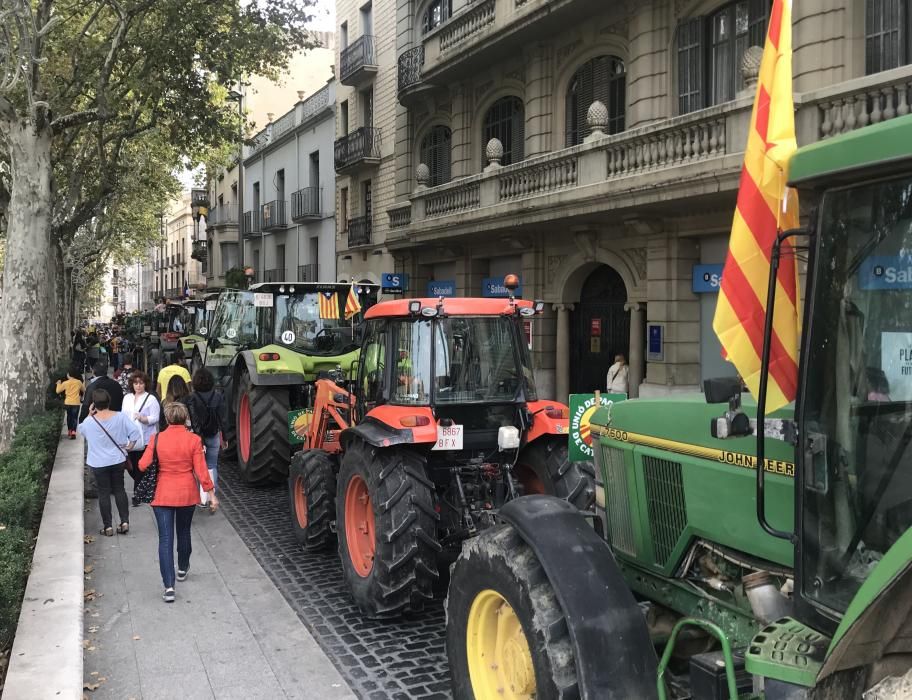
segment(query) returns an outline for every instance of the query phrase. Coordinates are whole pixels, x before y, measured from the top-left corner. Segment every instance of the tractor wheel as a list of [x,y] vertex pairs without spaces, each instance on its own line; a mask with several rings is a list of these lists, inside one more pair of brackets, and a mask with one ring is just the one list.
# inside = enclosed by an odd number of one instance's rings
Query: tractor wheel
[[242,374],[237,387],[236,427],[238,466],[246,483],[283,482],[287,475],[290,447],[288,435],[287,416],[289,409],[289,393],[286,387],[265,387],[253,385],[248,374]]
[[421,610],[425,602],[432,598],[433,585],[438,576],[437,556],[441,549],[436,539],[437,514],[434,507],[433,485],[426,476],[424,459],[414,453],[394,448],[377,448],[355,440],[347,449],[342,459],[337,488],[338,540],[343,572],[353,597],[364,615],[373,619],[394,617],[403,613]]
[[331,525],[335,519],[336,477],[333,458],[323,450],[312,449],[297,452],[290,462],[288,484],[292,527],[297,540],[307,550],[325,549],[333,539]]
[[574,700],[580,697],[573,648],[570,640],[567,621],[549,581],[534,552],[508,524],[489,529],[464,543],[462,553],[453,568],[446,603],[446,642],[454,699],[459,700],[499,700],[503,699]]
[[569,462],[567,441],[540,439],[526,446],[522,451],[514,471],[516,477],[522,486],[524,495],[535,494],[553,495],[566,500],[581,510],[590,510],[593,506],[595,495],[595,474],[592,462]]

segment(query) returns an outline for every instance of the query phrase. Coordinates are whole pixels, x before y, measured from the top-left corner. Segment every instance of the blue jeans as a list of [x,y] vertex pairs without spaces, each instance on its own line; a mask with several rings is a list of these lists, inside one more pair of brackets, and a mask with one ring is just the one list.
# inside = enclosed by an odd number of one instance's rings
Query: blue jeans
[[153,506],[159,532],[159,559],[162,581],[165,588],[173,588],[175,584],[174,549],[174,535],[176,526],[178,560],[177,569],[184,571],[188,570],[192,550],[191,543],[191,525],[195,506],[174,507],[162,506]]
[[207,468],[214,485],[216,485],[218,473],[218,460],[220,449],[221,434],[217,433],[212,436],[203,436],[202,438],[205,448],[205,459]]
[[81,406],[72,406],[66,405],[66,413],[67,427],[68,431],[75,431],[78,426],[78,417],[80,412]]

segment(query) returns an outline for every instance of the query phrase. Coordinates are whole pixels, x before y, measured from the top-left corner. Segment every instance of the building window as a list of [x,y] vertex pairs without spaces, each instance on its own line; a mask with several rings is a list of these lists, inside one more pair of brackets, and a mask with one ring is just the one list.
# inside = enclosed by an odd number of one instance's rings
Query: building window
[[452,14],[452,0],[432,0],[424,12],[422,19],[422,25],[423,33],[427,33],[448,20]]
[[484,156],[484,150],[490,139],[497,138],[503,145],[504,153],[501,165],[507,165],[523,161],[524,137],[524,108],[522,100],[512,95],[498,99],[488,110],[483,121],[483,141],[482,145],[483,163],[487,162]]
[[612,56],[602,56],[589,60],[578,69],[571,80],[566,99],[566,146],[579,145],[589,133],[586,116],[591,104],[597,100],[603,103],[608,109],[608,134],[620,133],[625,128],[626,78],[624,62],[619,58]]
[[745,50],[751,46],[764,47],[770,6],[769,0],[740,0],[721,7],[707,17],[687,18],[678,24],[676,36],[679,113],[683,114],[732,100],[743,86],[740,65]]
[[865,65],[866,75],[895,68],[909,63],[912,52],[912,18],[910,18],[910,0],[865,0]]
[[420,143],[420,162],[428,166],[430,173],[429,186],[433,187],[450,181],[451,147],[451,131],[447,126],[438,125],[433,127]]

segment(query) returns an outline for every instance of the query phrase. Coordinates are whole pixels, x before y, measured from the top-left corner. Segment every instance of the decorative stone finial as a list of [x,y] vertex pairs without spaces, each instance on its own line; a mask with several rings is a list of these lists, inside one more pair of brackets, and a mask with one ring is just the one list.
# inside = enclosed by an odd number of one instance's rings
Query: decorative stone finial
[[758,81],[760,67],[763,54],[763,48],[759,46],[750,46],[744,52],[741,59],[740,67],[745,86],[745,89],[755,87]]
[[496,168],[501,166],[501,162],[503,158],[504,150],[502,142],[496,138],[491,138],[487,144],[485,150],[486,157],[489,163],[489,167]]
[[416,167],[416,178],[418,187],[422,189],[427,187],[430,179],[430,171],[428,165],[421,163]]
[[306,94],[304,90],[299,90],[298,89],[297,94],[299,101],[303,101],[305,97],[305,93]]
[[599,139],[604,137],[609,123],[609,114],[606,105],[600,101],[596,100],[589,107],[587,113],[587,123],[590,128],[590,135],[584,140],[589,141]]
[[267,112],[267,116],[268,122],[267,123],[271,124],[274,120],[274,113],[270,113],[272,112],[268,113]]

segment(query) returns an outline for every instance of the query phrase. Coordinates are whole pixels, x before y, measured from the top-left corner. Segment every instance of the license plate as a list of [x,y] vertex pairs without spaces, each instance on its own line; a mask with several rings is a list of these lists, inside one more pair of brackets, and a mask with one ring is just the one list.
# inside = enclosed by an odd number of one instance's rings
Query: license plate
[[463,444],[464,426],[458,425],[443,426],[438,424],[437,429],[437,440],[432,450],[463,450]]

